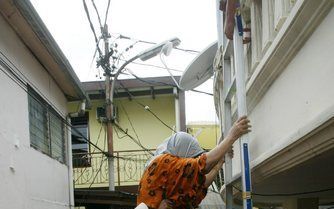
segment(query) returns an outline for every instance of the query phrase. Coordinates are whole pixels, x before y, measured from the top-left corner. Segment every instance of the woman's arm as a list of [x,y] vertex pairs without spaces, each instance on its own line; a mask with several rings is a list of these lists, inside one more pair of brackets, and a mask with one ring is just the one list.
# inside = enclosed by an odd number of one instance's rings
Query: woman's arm
[[224,159],[220,160],[216,165],[216,167],[215,165],[207,175],[206,173],[206,179],[204,185],[207,188],[211,185],[214,180],[219,172],[219,170],[220,170],[222,166],[225,161]]
[[247,116],[243,116],[236,121],[230,130],[228,134],[220,144],[206,154],[207,159],[206,162],[205,173],[209,173],[212,169],[218,162],[220,160],[224,157],[228,150],[238,138],[247,133],[250,132],[250,127],[249,122],[250,122],[247,118]]
[[[222,167],[225,162],[225,155],[211,170],[207,175],[206,173],[206,180],[204,185],[207,189],[210,186],[218,174]],[[233,148],[232,146],[231,148],[228,152],[229,155],[232,159],[234,155]]]

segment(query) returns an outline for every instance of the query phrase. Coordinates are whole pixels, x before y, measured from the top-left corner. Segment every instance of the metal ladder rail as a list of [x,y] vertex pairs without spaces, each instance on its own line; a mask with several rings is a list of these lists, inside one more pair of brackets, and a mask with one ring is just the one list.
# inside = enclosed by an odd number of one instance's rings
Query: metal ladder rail
[[[227,134],[232,125],[231,106],[231,100],[226,100],[230,88],[231,83],[236,83],[231,81],[231,65],[230,50],[232,49],[231,45],[232,43],[228,40],[224,34],[224,15],[220,8],[220,0],[216,0],[216,12],[217,25],[218,47],[220,50],[222,46],[223,56],[223,85],[219,86],[220,90],[219,91],[220,104],[223,104],[223,108],[220,108],[219,112],[221,120],[224,118],[223,125],[221,121],[221,132],[222,133]],[[228,184],[225,182],[231,182],[232,178],[232,160],[229,155],[225,155],[224,174],[224,183],[226,186],[226,209],[232,209],[233,205],[233,191],[232,184]]]
[[[237,26],[235,26],[234,32],[233,45],[231,41],[226,41],[223,55],[224,59],[224,75],[223,92],[224,116],[224,133],[228,133],[229,130],[232,124],[231,101],[232,97],[236,92],[238,116],[247,115],[245,80],[245,72],[242,37],[239,36]],[[243,206],[244,209],[252,209],[251,188],[251,180],[249,163],[248,134],[246,134],[239,139],[241,157],[240,159],[241,167]],[[226,209],[233,209],[233,198],[232,175],[232,160],[226,155],[225,170],[226,200]],[[232,64],[234,64],[235,70],[235,77],[231,78]]]

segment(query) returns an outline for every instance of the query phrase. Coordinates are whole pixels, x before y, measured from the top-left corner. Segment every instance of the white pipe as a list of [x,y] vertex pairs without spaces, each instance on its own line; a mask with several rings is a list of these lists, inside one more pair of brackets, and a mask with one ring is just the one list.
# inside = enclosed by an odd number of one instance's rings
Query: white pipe
[[[69,203],[70,209],[74,209],[74,193],[73,176],[73,172],[72,155],[72,148],[71,131],[71,127],[69,126],[67,129],[67,150],[68,155],[67,160],[68,168],[68,172],[69,190]],[[67,118],[67,122],[70,124],[71,122],[69,115]]]
[[173,89],[173,91],[175,98],[175,124],[177,133],[179,131],[181,131],[180,118],[180,112],[179,99],[178,90],[175,86]]

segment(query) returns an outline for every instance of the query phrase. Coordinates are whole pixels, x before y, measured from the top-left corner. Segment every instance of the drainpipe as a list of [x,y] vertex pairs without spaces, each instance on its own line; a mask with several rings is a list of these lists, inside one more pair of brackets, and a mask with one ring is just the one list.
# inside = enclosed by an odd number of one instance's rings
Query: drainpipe
[[[74,192],[73,175],[73,171],[72,156],[72,152],[71,127],[69,126],[67,130],[68,130],[67,135],[68,135],[67,138],[68,139],[67,142],[68,155],[67,159],[68,167],[68,172],[69,190],[69,203],[70,209],[74,209]],[[70,114],[69,115],[66,119],[69,124],[71,123]]]
[[[73,174],[73,170],[72,151],[72,145],[71,130],[71,126],[68,126],[67,130],[67,145],[68,155],[67,160],[68,168],[68,172],[69,192],[69,205],[70,209],[74,209],[74,204],[75,206],[74,199],[74,191]],[[86,100],[83,100],[80,105],[80,110],[79,108],[78,112],[70,112],[66,118],[68,124],[71,124],[71,118],[81,116],[85,114],[86,106]]]

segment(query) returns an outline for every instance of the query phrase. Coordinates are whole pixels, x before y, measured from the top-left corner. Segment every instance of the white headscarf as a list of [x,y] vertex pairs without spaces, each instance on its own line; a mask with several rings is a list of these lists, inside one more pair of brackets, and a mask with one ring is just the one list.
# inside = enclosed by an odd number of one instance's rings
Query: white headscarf
[[166,139],[163,143],[158,146],[153,157],[146,163],[145,167],[146,167],[157,157],[162,154],[169,154],[180,157],[185,158],[192,158],[197,156],[205,152],[200,146],[196,138],[189,134],[184,132],[177,132],[170,137]]

